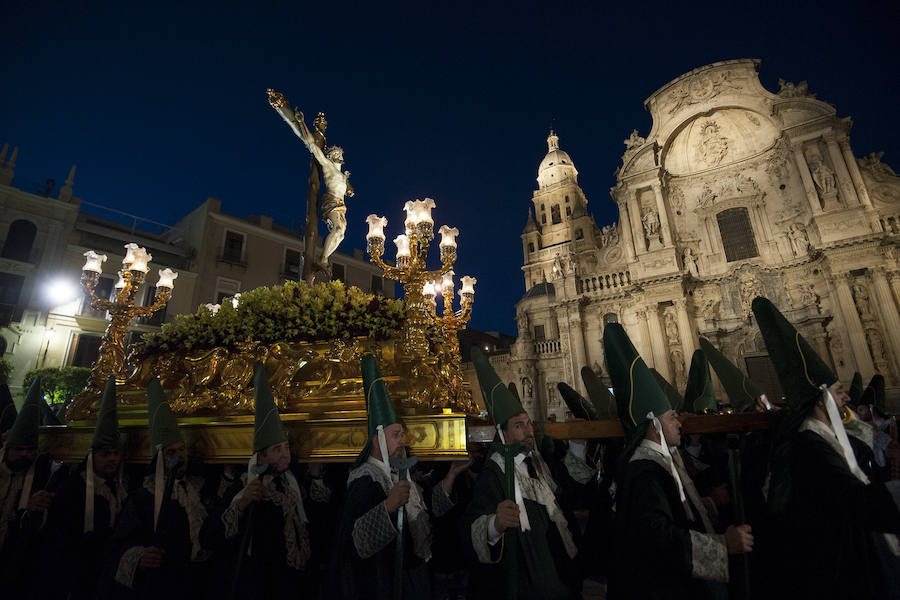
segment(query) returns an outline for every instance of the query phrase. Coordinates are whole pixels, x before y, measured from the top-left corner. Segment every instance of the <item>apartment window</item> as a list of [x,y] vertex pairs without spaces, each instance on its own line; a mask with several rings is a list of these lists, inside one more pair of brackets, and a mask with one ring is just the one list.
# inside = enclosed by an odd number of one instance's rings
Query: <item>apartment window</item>
[[245,235],[240,233],[231,231],[226,231],[224,244],[223,248],[222,259],[226,261],[238,263],[243,262]]
[[302,259],[300,251],[289,248],[285,249],[283,276],[288,279],[299,280],[302,273]]
[[747,208],[741,207],[724,210],[716,215],[727,262],[731,262],[759,256]]
[[346,283],[345,266],[340,264],[332,263],[332,273],[331,280],[333,281],[337,280]]
[[559,205],[553,205],[551,208],[551,214],[552,224],[557,224],[561,223],[561,214]]
[[71,362],[71,366],[84,367],[90,368],[99,356],[99,351],[102,338],[101,336],[82,334],[75,334],[74,349]]
[[236,280],[220,277],[218,277],[216,283],[215,303],[220,304],[224,298],[232,297],[237,293],[241,291],[241,282]]
[[383,279],[381,276],[372,274],[371,279],[371,290],[373,294],[379,295],[383,295]]
[[24,281],[24,276],[7,273],[0,273],[0,326],[8,326],[10,322],[21,318],[22,309],[17,308]]
[[544,325],[536,325],[534,328],[534,339],[537,341],[545,341],[545,330]]
[[22,262],[28,262],[36,235],[37,229],[35,225],[29,221],[25,220],[16,220],[10,226],[2,251],[2,257]]

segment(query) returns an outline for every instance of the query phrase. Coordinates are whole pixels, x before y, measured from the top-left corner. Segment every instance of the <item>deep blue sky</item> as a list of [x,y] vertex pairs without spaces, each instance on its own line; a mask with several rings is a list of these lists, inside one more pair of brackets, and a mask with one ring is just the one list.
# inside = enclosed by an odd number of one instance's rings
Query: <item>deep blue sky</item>
[[456,3],[378,4],[364,10],[353,3],[296,3],[288,8],[265,2],[257,8],[210,3],[198,8],[159,4],[144,8],[6,1],[0,22],[0,141],[20,146],[17,181],[64,180],[71,164],[78,164],[75,196],[170,224],[210,196],[221,197],[224,210],[235,215],[269,214],[283,220],[303,217],[309,154],[266,102],[265,88],[280,89],[311,118],[319,110],[327,112],[329,143],[342,145],[357,195],[348,202],[349,231],[341,251],[365,246],[365,216],[373,212],[388,216],[390,238],[401,232],[404,201],[429,196],[436,200],[435,221],[460,228],[458,273],[477,276],[474,327],[515,333],[514,304],[524,292],[520,238],[550,124],[575,163],[592,212],[601,226],[616,218],[609,192],[627,134],[636,127],[645,136],[651,124],[642,102],[666,82],[698,66],[725,59],[761,58],[763,85],[777,91],[777,79],[808,80],[810,90],[856,121],[851,139],[856,155],[885,150],[885,162],[900,168],[900,115],[897,106],[900,13],[895,2],[778,4],[622,3]]

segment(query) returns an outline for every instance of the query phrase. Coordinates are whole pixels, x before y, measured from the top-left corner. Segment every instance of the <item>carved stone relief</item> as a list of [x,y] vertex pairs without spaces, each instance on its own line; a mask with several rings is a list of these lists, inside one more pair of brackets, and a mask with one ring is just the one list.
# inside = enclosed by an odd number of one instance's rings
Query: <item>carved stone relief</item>
[[692,77],[681,83],[669,94],[668,99],[672,104],[667,113],[671,115],[683,107],[695,104],[713,98],[726,91],[740,89],[740,85],[732,79],[732,73],[728,71],[721,71],[713,74],[702,73]]
[[675,382],[678,389],[683,389],[686,383],[685,378],[685,359],[683,351],[681,349],[681,345],[674,307],[668,307],[664,313],[665,332],[670,355],[671,356]]
[[779,78],[778,83],[780,87],[779,92],[777,92],[777,96],[784,98],[801,98],[806,97],[815,99],[815,95],[809,92],[807,80],[802,81],[796,85],[783,79]]
[[751,316],[752,312],[751,306],[752,302],[755,297],[764,295],[762,284],[756,276],[750,273],[746,273],[740,277],[739,281],[742,316],[747,317]]
[[710,167],[718,166],[727,155],[729,150],[729,143],[727,138],[721,134],[719,125],[714,121],[705,121],[701,126],[701,132],[700,139],[697,144],[696,151],[698,157],[701,162]]
[[860,317],[864,322],[872,319],[873,315],[871,311],[871,306],[868,292],[865,286],[859,283],[853,285],[852,289],[854,298]]
[[808,254],[811,248],[805,226],[800,223],[794,223],[789,228],[787,234],[790,241],[792,251],[795,257],[803,256]]

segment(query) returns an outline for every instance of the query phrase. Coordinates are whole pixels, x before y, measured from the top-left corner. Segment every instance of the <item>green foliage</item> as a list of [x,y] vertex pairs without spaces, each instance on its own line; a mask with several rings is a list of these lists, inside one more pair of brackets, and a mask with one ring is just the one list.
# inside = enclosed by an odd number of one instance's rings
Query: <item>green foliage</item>
[[8,360],[0,357],[0,384],[8,384],[10,379],[10,375],[14,369],[13,364]]
[[314,341],[364,336],[376,339],[386,339],[396,334],[404,319],[403,302],[366,293],[355,287],[346,287],[338,280],[312,286],[299,282],[288,281],[284,285],[258,288],[241,294],[237,308],[226,298],[216,315],[204,306],[199,307],[196,313],[177,315],[174,320],[163,325],[160,331],[147,334],[136,344],[135,351],[138,358],[176,350],[192,350],[233,346],[237,343],[255,341],[266,344],[282,341]]
[[23,383],[23,396],[29,388],[35,377],[41,376],[41,386],[44,396],[50,404],[68,403],[84,389],[90,376],[90,369],[82,367],[69,366],[61,368],[49,367],[31,370],[26,373]]

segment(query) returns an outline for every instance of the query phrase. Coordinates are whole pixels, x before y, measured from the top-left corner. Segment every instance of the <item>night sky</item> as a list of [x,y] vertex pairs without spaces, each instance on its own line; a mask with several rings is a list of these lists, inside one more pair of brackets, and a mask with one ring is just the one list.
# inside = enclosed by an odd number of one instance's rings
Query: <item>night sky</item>
[[461,230],[456,273],[477,276],[474,328],[515,333],[514,304],[524,293],[520,236],[551,125],[572,158],[598,225],[610,223],[617,213],[608,192],[631,129],[647,135],[651,122],[642,102],[666,82],[698,66],[725,59],[761,58],[763,86],[777,92],[777,79],[808,80],[810,90],[855,120],[851,140],[856,156],[885,150],[884,162],[900,169],[900,113],[897,109],[900,10],[897,3],[735,4],[592,2],[580,6],[563,2],[439,3],[424,2],[401,7],[380,3],[364,10],[352,3],[292,3],[292,8],[276,8],[277,2],[223,9],[224,3],[204,3],[203,9],[156,3],[150,8],[90,8],[87,3],[5,2],[0,18],[0,142],[20,146],[16,183],[27,189],[52,178],[61,185],[73,163],[79,165],[73,193],[81,199],[171,224],[210,196],[221,198],[224,211],[235,215],[266,214],[283,223],[303,223],[309,154],[267,102],[265,88],[277,88],[306,113],[308,125],[318,110],[328,114],[328,143],[342,146],[357,196],[348,200],[348,232],[341,251],[364,247],[367,214],[387,215],[389,240],[401,232],[404,202],[414,198],[434,197],[436,227],[446,223]]

